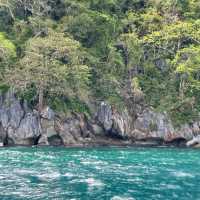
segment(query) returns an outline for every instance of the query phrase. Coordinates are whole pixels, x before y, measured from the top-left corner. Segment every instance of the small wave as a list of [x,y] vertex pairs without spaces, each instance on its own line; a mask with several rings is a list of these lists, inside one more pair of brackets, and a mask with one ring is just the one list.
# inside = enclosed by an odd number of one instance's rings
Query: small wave
[[181,190],[182,189],[179,185],[171,184],[161,184],[160,187],[160,189],[164,189],[177,190]]
[[105,184],[101,181],[93,178],[87,178],[89,179],[85,179],[85,181],[89,186],[90,187],[103,187],[104,185]]
[[54,173],[42,174],[38,175],[38,178],[43,181],[47,181],[56,179],[60,177],[60,173],[56,172],[52,172]]
[[24,175],[26,175],[33,174],[34,170],[22,169],[17,169],[13,170],[15,174]]
[[187,177],[194,178],[194,176],[192,174],[184,172],[179,171],[177,172],[173,172],[172,175],[176,177]]
[[72,183],[82,183],[87,184],[89,190],[91,190],[95,188],[96,189],[101,189],[103,188],[105,184],[100,180],[94,179],[95,178],[80,179],[80,175],[78,179],[74,179],[69,182]]
[[119,196],[115,196],[110,199],[112,200],[137,200],[135,198],[131,197],[124,197],[126,196],[123,197]]
[[66,177],[70,177],[68,178],[73,177],[74,177],[74,174],[70,173],[65,173],[64,176]]

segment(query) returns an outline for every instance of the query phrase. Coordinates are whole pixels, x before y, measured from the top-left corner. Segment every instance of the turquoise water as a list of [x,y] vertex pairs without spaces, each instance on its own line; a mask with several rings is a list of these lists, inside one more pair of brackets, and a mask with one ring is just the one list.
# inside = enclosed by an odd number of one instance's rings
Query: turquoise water
[[154,148],[145,149],[141,148],[105,148],[71,149],[51,147],[43,148],[35,148],[18,147],[14,148],[0,148],[0,200],[65,200],[69,199],[92,200],[171,200],[200,200],[200,151],[196,150],[182,149],[168,149],[162,148],[158,149]]

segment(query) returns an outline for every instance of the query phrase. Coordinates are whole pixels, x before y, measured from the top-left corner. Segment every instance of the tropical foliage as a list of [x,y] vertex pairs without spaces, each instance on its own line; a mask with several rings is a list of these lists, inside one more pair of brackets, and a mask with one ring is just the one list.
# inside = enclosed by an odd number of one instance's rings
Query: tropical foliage
[[116,0],[28,0],[24,1],[18,0],[0,0],[0,50],[1,84],[6,84],[17,89],[22,93],[33,91],[30,96],[42,104],[50,102],[55,105],[54,99],[62,105],[75,99],[84,104],[90,102],[101,100],[106,100],[115,106],[119,106],[134,103],[129,99],[136,99],[137,95],[144,97],[146,104],[159,110],[168,112],[178,124],[198,116],[200,109],[200,17],[200,0],[194,0]]

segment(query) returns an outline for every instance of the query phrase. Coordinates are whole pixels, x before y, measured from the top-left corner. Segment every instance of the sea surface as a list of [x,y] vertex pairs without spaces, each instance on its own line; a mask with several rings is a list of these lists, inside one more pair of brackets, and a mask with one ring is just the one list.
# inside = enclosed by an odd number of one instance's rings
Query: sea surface
[[200,150],[160,148],[85,148],[87,149],[77,148],[47,147],[43,148],[17,147],[11,148],[0,148],[0,200],[81,200],[160,200],[200,200]]

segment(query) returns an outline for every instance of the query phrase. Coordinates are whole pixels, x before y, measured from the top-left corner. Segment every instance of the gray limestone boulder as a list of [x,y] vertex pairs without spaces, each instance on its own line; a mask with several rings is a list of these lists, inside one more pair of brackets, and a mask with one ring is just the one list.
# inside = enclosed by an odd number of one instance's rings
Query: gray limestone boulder
[[42,118],[41,121],[42,134],[38,142],[39,145],[53,145],[57,146],[59,145],[63,145],[63,143],[62,139],[59,134],[59,133],[56,129],[56,123],[58,123],[54,120],[49,120]]
[[200,135],[199,135],[195,137],[191,140],[187,142],[187,146],[190,147],[191,147],[195,146],[200,145]]
[[64,145],[70,145],[77,144],[81,142],[82,138],[81,134],[80,121],[74,118],[70,118],[64,121],[64,122],[59,124],[59,135],[62,139]]
[[110,131],[112,129],[113,121],[112,109],[110,105],[109,105],[104,102],[102,102],[97,113],[97,118],[98,122],[102,125],[105,130],[106,131]]
[[129,116],[127,111],[125,110],[121,113],[117,112],[116,110],[112,109],[112,107],[104,102],[102,102],[96,116],[97,120],[107,133],[114,137],[117,137],[124,138],[128,137],[131,131],[130,126],[131,128],[131,120]]
[[136,139],[143,139],[140,137],[147,137],[164,138],[168,136],[168,134],[172,133],[174,132],[174,128],[171,122],[171,121],[165,113],[157,113],[153,111],[148,109],[149,110],[144,110],[142,114],[140,115],[139,115],[134,124],[134,129],[135,129],[147,134],[141,135],[143,136],[137,134],[139,132],[135,131],[136,134],[134,136]]
[[[23,118],[25,113],[23,109],[23,107],[20,102],[16,97],[12,96],[11,99],[8,99],[8,97],[5,97],[2,104],[0,108],[0,122],[5,130],[10,126],[14,129],[18,128],[22,119]],[[10,96],[8,95],[7,95],[5,96]]]
[[33,113],[27,113],[23,119],[22,119],[19,127],[15,130],[11,127],[8,128],[8,136],[9,140],[7,141],[11,141],[16,145],[34,145],[41,134],[41,130],[40,121],[38,115],[37,115]]
[[38,141],[38,145],[41,146],[48,146],[49,145],[48,138],[46,135],[41,135],[41,136]]

